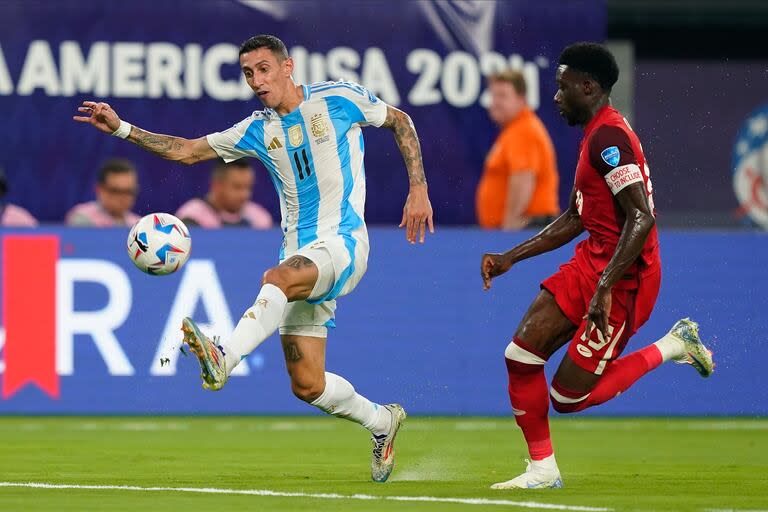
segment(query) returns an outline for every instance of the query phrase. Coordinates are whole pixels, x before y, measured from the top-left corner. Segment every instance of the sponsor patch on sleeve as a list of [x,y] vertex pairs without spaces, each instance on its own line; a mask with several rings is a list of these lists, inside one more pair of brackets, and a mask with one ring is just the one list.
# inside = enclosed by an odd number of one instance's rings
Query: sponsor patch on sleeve
[[606,148],[601,152],[601,156],[604,162],[606,162],[610,167],[615,167],[619,164],[620,160],[620,154],[618,146],[611,146]]
[[614,169],[605,176],[605,179],[612,193],[615,195],[626,187],[634,183],[643,183],[643,176],[639,167],[635,164],[628,164]]

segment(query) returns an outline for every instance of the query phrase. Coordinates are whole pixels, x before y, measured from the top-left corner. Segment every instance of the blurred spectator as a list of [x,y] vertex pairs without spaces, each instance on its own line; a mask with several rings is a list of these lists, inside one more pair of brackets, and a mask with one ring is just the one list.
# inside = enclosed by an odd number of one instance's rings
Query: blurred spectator
[[25,208],[5,202],[4,198],[8,191],[8,183],[4,171],[0,167],[0,226],[9,227],[34,227],[38,225],[36,220]]
[[95,187],[96,201],[78,204],[69,211],[66,217],[66,224],[72,226],[95,227],[130,226],[139,220],[140,216],[130,210],[135,204],[139,189],[136,171],[133,165],[129,160],[114,158],[106,161],[99,170],[98,181]]
[[253,168],[245,158],[228,163],[220,159],[212,171],[209,191],[204,198],[194,198],[182,205],[175,215],[189,226],[199,226],[205,228],[214,228],[236,226],[249,227],[257,229],[267,229],[272,227],[273,223],[272,217],[266,209],[250,200],[255,179]]
[[476,207],[480,227],[510,230],[515,230],[527,227],[542,227],[550,222],[559,214],[558,197],[558,176],[554,148],[548,133],[540,119],[528,106],[526,100],[527,87],[522,73],[516,70],[508,70],[489,77],[489,89],[491,96],[491,103],[488,110],[490,118],[502,129],[486,158],[484,169],[476,194]]

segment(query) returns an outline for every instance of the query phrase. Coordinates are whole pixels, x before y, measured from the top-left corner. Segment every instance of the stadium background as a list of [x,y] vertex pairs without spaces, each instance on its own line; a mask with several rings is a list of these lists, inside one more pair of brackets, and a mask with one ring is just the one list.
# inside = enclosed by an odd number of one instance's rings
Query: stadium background
[[[97,97],[109,101],[123,118],[153,131],[195,136],[226,128],[259,106],[238,81],[237,44],[254,32],[272,32],[283,38],[298,62],[297,80],[355,79],[411,114],[421,137],[438,232],[424,247],[410,247],[392,226],[398,221],[408,184],[390,133],[366,129],[367,218],[373,229],[370,271],[354,295],[339,302],[338,326],[329,343],[329,363],[375,400],[399,399],[416,414],[507,415],[502,351],[539,282],[569,256],[571,247],[521,265],[484,295],[476,269],[482,251],[505,249],[531,233],[509,234],[474,230],[474,190],[495,132],[482,107],[483,75],[508,64],[522,67],[533,85],[530,99],[552,135],[557,150],[563,205],[572,181],[580,131],[565,126],[552,106],[555,61],[562,47],[577,40],[610,40],[623,70],[614,97],[639,134],[649,158],[662,237],[665,280],[654,316],[635,338],[629,350],[656,339],[676,318],[689,315],[698,321],[718,355],[718,374],[702,387],[694,373],[664,367],[622,397],[594,411],[598,415],[768,415],[768,395],[759,391],[762,363],[768,354],[764,340],[768,241],[758,226],[766,223],[765,156],[768,152],[767,59],[755,37],[765,28],[766,12],[757,2],[631,2],[574,1],[522,2],[335,2],[332,10],[320,3],[235,0],[101,2],[71,1],[0,1],[0,162],[12,184],[8,200],[26,207],[46,224],[36,231],[2,230],[3,306],[12,298],[4,285],[10,272],[37,272],[40,265],[56,269],[48,290],[28,290],[56,298],[38,314],[56,325],[55,339],[3,339],[0,413],[111,413],[150,414],[199,413],[300,414],[313,412],[290,396],[276,339],[248,360],[249,373],[215,396],[199,390],[194,360],[181,358],[176,366],[179,318],[188,312],[226,332],[255,295],[261,271],[275,261],[279,232],[193,232],[194,257],[180,275],[156,279],[133,270],[122,248],[126,230],[89,231],[56,227],[70,205],[88,199],[99,162],[112,155],[136,161],[141,181],[138,212],[168,211],[205,190],[209,166],[177,167],[69,120],[80,100]],[[31,234],[49,235],[56,254],[8,264],[14,241]],[[264,174],[259,176],[254,198],[277,213],[276,197]],[[390,370],[373,373],[374,354],[386,352]],[[174,364],[159,367],[159,358],[168,356]]]

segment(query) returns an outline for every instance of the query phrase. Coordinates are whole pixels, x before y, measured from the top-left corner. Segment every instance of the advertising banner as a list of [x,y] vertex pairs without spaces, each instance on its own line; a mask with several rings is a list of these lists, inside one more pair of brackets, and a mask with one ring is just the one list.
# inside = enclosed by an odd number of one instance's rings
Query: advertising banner
[[[565,46],[576,41],[605,39],[606,9],[604,0],[496,1],[369,1],[141,0],[122,2],[8,0],[0,3],[0,163],[9,177],[9,200],[26,208],[43,222],[61,222],[70,206],[93,198],[93,186],[99,166],[107,157],[127,157],[137,164],[142,188],[136,206],[137,213],[173,212],[187,199],[205,194],[210,165],[202,164],[190,169],[154,157],[127,142],[112,138],[71,120],[82,100],[93,99],[109,102],[122,118],[149,131],[195,138],[230,127],[262,107],[242,78],[238,63],[238,45],[252,35],[269,32],[283,39],[295,63],[294,79],[300,83],[344,79],[361,83],[384,101],[411,114],[418,131],[437,218],[448,224],[475,224],[474,197],[483,162],[497,132],[483,107],[488,101],[484,76],[508,67],[520,68],[528,81],[528,99],[549,130],[557,150],[562,180],[561,203],[566,203],[577,155],[578,130],[564,125],[552,103],[557,56]],[[367,220],[379,224],[399,221],[408,184],[405,168],[390,131],[366,129]],[[254,198],[278,216],[277,197],[266,175],[259,173]]]
[[[305,414],[315,411],[292,396],[278,338],[273,335],[242,363],[224,389],[215,393],[201,389],[197,361],[179,352],[181,318],[191,315],[206,332],[227,338],[242,314],[255,300],[264,270],[276,264],[280,231],[258,232],[236,229],[215,232],[192,230],[192,257],[178,273],[167,276],[149,276],[134,268],[124,249],[126,230],[49,229],[38,231],[4,231],[0,236],[2,334],[0,342],[0,414]],[[407,245],[402,231],[372,228],[371,253],[367,274],[352,293],[338,300],[335,329],[329,329],[327,369],[346,377],[361,393],[378,402],[401,402],[412,414],[509,415],[504,351],[526,309],[539,290],[539,282],[572,256],[572,245],[521,263],[483,292],[478,268],[482,252],[505,250],[530,234],[503,235],[458,229],[442,229],[423,246]],[[590,411],[599,414],[648,415],[768,414],[768,395],[760,390],[768,346],[765,342],[768,269],[758,263],[768,258],[768,238],[755,234],[661,233],[663,276],[661,292],[652,317],[630,342],[625,354],[660,339],[677,319],[689,316],[700,323],[702,336],[714,351],[718,368],[711,378],[702,380],[692,368],[668,364],[651,373],[621,397]],[[549,372],[556,370],[562,351],[548,365]]]

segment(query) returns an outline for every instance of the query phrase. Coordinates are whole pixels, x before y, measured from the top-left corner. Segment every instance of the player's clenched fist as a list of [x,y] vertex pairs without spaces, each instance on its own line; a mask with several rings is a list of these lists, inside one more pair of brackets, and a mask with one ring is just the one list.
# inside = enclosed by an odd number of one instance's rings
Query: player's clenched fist
[[105,133],[112,134],[120,127],[120,119],[115,111],[111,108],[109,104],[102,102],[84,101],[80,107],[78,107],[78,111],[84,115],[73,116],[73,120],[90,124]]
[[504,254],[491,253],[487,253],[483,255],[481,263],[481,276],[483,280],[483,284],[484,290],[488,290],[491,286],[491,282],[492,278],[502,275],[510,269],[512,265],[511,259]]

